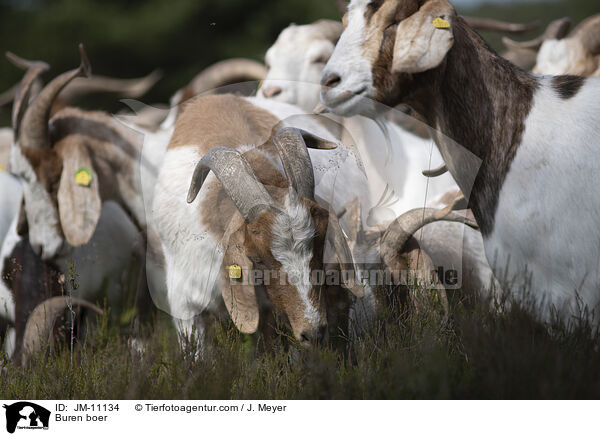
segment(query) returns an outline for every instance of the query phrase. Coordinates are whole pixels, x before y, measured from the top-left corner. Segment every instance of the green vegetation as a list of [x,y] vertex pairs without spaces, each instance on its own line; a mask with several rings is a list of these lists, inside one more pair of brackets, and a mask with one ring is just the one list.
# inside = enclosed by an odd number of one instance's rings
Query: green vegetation
[[488,302],[455,302],[450,322],[444,323],[440,312],[435,307],[420,311],[419,315],[408,313],[380,320],[364,338],[352,344],[342,337],[336,337],[339,347],[322,347],[310,350],[300,349],[285,339],[278,340],[265,351],[262,342],[255,337],[240,334],[232,325],[213,321],[209,340],[202,358],[192,359],[193,351],[181,353],[170,318],[163,315],[157,316],[143,353],[134,352],[128,340],[129,334],[109,325],[105,316],[88,333],[86,342],[76,348],[73,367],[68,348],[36,356],[25,369],[6,362],[0,380],[0,398],[61,399],[329,399],[354,399],[481,398],[485,399],[526,398],[599,398],[600,380],[596,374],[600,365],[599,336],[584,322],[575,322],[568,328],[557,322],[549,329],[536,323],[528,310],[517,304],[496,304],[493,310]]

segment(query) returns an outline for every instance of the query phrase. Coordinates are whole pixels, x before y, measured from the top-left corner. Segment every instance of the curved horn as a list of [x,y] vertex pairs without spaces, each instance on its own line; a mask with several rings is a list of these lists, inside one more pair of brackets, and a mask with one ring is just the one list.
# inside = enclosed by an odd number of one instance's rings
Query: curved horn
[[66,88],[60,93],[60,97],[69,101],[74,99],[82,95],[97,92],[105,92],[116,93],[126,98],[139,98],[148,92],[157,82],[162,76],[161,70],[155,70],[145,77],[132,79],[122,79],[103,76],[92,76],[84,80],[79,79],[75,79],[68,88]]
[[515,34],[521,34],[530,32],[540,27],[541,21],[537,20],[527,23],[512,23],[493,19],[485,18],[464,16],[463,17],[469,26],[479,31],[486,31],[501,32]]
[[571,35],[573,37],[579,39],[584,47],[590,54],[595,55],[600,54],[600,13],[590,17],[581,22],[574,30]]
[[385,232],[381,240],[381,255],[386,263],[402,250],[411,237],[420,229],[426,225],[438,221],[448,221],[461,223],[477,229],[477,224],[469,218],[454,212],[450,212],[445,215],[440,214],[440,210],[428,208],[425,209],[415,209],[405,213],[394,221]]
[[[61,313],[69,307],[68,298],[64,296],[61,296],[48,299],[38,305],[32,312],[27,321],[24,333],[23,342],[23,362],[25,363],[28,356],[40,351],[45,345],[52,342],[52,336],[55,324]],[[99,314],[103,314],[103,311],[97,306],[84,300],[73,298],[71,304],[72,308],[81,307],[89,309]]]
[[446,164],[442,164],[441,166],[435,169],[431,170],[426,170],[422,171],[422,173],[425,177],[429,178],[433,178],[438,177],[448,172],[448,168],[447,168]]
[[302,135],[301,131],[295,128],[287,127],[278,131],[274,137],[273,141],[277,149],[291,190],[295,191],[300,198],[314,199],[315,182],[312,162],[305,142]]
[[86,77],[91,74],[91,68],[82,44],[80,44],[79,48],[81,59],[81,64],[77,69],[63,73],[50,82],[41,92],[25,112],[22,123],[24,127],[19,138],[19,142],[21,146],[35,148],[48,148],[50,145],[48,134],[48,122],[52,105],[56,97],[64,87],[76,77],[84,76]]
[[39,77],[41,74],[49,69],[49,65],[40,61],[32,61],[26,60],[10,52],[6,52],[6,56],[9,61],[19,68],[25,69],[26,73],[21,81],[17,86],[15,91],[12,115],[12,124],[15,142],[16,142],[20,128],[21,121],[27,108],[30,97],[33,89],[40,86]]
[[568,34],[571,26],[571,20],[567,17],[553,21],[550,23],[542,35],[532,40],[528,41],[518,42],[506,37],[502,37],[502,42],[507,48],[515,50],[526,49],[538,50],[544,41],[551,39],[562,39]]
[[10,103],[14,100],[16,94],[20,84],[16,84],[0,94],[0,107],[4,106]]
[[262,64],[256,61],[242,58],[236,58],[222,61],[208,67],[194,78],[188,87],[194,95],[230,84],[248,81],[258,81],[262,80],[266,77],[267,71],[266,67]]
[[274,207],[274,203],[270,195],[260,181],[247,161],[241,153],[235,149],[224,147],[217,147],[208,152],[200,161],[195,168],[187,198],[187,203],[192,203],[195,199],[210,171],[213,171],[221,183],[224,189],[240,213],[247,222],[253,221],[261,211]]

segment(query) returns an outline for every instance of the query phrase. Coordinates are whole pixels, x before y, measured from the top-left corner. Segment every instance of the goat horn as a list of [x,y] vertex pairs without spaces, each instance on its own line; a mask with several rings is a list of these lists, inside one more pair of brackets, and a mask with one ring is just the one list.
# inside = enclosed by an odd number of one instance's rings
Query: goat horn
[[190,88],[194,95],[230,84],[248,81],[258,81],[262,80],[266,77],[267,71],[266,67],[262,64],[253,60],[240,58],[236,58],[222,61],[208,67],[194,78],[188,87]]
[[195,169],[188,194],[187,202],[192,203],[198,194],[208,174],[212,170],[221,183],[224,189],[244,219],[248,222],[253,221],[263,210],[274,207],[274,203],[270,195],[262,184],[245,158],[238,150],[225,147],[217,147],[208,152],[198,163]]
[[11,87],[5,91],[0,94],[0,107],[4,106],[10,103],[14,100],[16,94],[20,84],[16,84]]
[[600,54],[600,13],[590,17],[581,22],[573,31],[572,36],[580,40],[587,51],[594,56]]
[[21,121],[27,108],[30,97],[33,89],[40,86],[39,77],[41,74],[49,69],[49,65],[40,61],[32,61],[26,60],[10,52],[6,52],[6,56],[9,61],[19,68],[25,69],[26,73],[21,81],[16,87],[14,95],[14,99],[12,115],[12,123],[15,142],[18,137]]
[[61,98],[70,101],[82,95],[97,92],[105,92],[116,93],[126,98],[139,98],[148,92],[157,82],[163,75],[160,70],[155,70],[145,77],[132,79],[122,79],[103,76],[92,76],[84,80],[75,79],[69,87],[64,89],[60,94]]
[[515,50],[522,49],[527,49],[538,50],[544,41],[551,39],[562,39],[568,34],[571,26],[571,20],[567,17],[553,21],[550,23],[542,35],[532,40],[528,41],[518,42],[506,37],[503,37],[502,41],[507,48]]
[[438,221],[448,221],[461,223],[477,229],[477,224],[469,218],[454,212],[449,212],[443,216],[438,209],[425,208],[427,209],[414,209],[405,213],[392,222],[384,234],[381,240],[381,257],[388,263],[398,252],[402,250],[411,237],[420,229],[426,225]]
[[311,159],[305,142],[299,129],[288,127],[280,130],[276,133],[273,140],[278,152],[291,190],[295,191],[300,198],[314,199],[315,182]]
[[81,64],[77,69],[66,72],[60,75],[54,79],[44,88],[25,112],[22,123],[26,128],[22,129],[19,139],[20,146],[35,148],[50,148],[50,143],[48,133],[48,123],[52,105],[56,97],[65,86],[75,78],[81,76],[88,77],[91,73],[91,68],[82,43],[79,48],[81,59]]
[[[60,296],[47,299],[41,303],[33,310],[26,323],[23,340],[23,363],[25,364],[29,356],[38,352],[47,344],[52,344],[54,327],[57,320],[61,313],[69,307],[68,297]],[[103,314],[103,311],[97,306],[87,301],[75,298],[72,298],[71,307],[80,307],[89,309],[99,314]]]
[[425,177],[429,178],[433,178],[438,177],[448,172],[448,168],[447,168],[446,164],[442,164],[441,166],[435,169],[431,170],[426,170],[422,171],[422,173]]
[[501,32],[515,34],[521,34],[530,32],[540,27],[541,21],[537,20],[527,23],[514,23],[486,18],[464,16],[463,17],[469,26],[479,31],[486,31]]

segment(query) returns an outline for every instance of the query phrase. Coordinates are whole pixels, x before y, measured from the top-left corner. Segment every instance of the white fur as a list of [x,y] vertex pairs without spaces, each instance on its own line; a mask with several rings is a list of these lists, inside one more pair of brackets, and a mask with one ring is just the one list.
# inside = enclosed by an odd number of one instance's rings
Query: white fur
[[322,37],[317,25],[299,25],[292,24],[281,32],[276,41],[268,50],[265,57],[266,63],[270,68],[257,95],[266,99],[265,93],[276,88],[281,89],[280,93],[272,97],[278,101],[297,105],[308,111],[314,109],[319,102],[319,94],[314,92],[314,85],[319,83],[321,74],[327,60],[333,51],[334,43]]
[[[167,294],[169,312],[174,318],[181,340],[189,338],[194,327],[201,346],[203,327],[201,319],[195,317],[206,311],[219,312],[223,308],[219,280],[223,257],[223,250],[218,239],[208,231],[203,223],[198,205],[202,204],[210,190],[219,186],[213,173],[209,174],[194,203],[188,205],[186,198],[194,168],[201,157],[195,147],[179,147],[167,152],[155,191],[153,217],[161,241],[165,259]],[[283,205],[283,215],[277,215],[274,227],[272,253],[282,264],[289,277],[293,276],[299,280],[298,292],[305,304],[305,315],[308,320],[318,325],[320,315],[308,297],[310,290],[310,271],[309,264],[312,254],[306,250],[315,231],[306,209],[289,200]]]
[[[533,107],[527,118],[524,135],[500,192],[493,232],[484,239],[486,255],[497,277],[503,277],[506,268],[506,277],[517,281],[510,288],[517,292],[526,285],[527,274],[532,278],[531,290],[539,303],[547,306],[543,316],[548,320],[550,304],[554,306],[564,315],[574,315],[578,296],[589,309],[596,309],[600,301],[599,285],[600,233],[600,199],[589,183],[599,171],[598,159],[600,144],[597,133],[600,117],[600,79],[588,79],[583,87],[570,99],[561,98],[551,84],[551,78],[542,78],[534,96]],[[360,55],[360,32],[347,38],[359,38],[352,42],[343,35],[326,69],[340,72],[346,81],[355,82],[360,75],[366,81],[369,77],[344,60]],[[476,160],[463,153],[446,138],[438,138],[438,144],[442,149],[451,172],[457,177],[463,190],[472,186],[468,181],[477,173]],[[364,9],[367,0],[353,0],[349,7]],[[356,109],[341,106],[341,114]],[[325,92],[324,99],[331,100]]]
[[217,306],[220,302],[220,292],[218,282],[223,255],[219,242],[207,230],[203,225],[198,207],[206,196],[215,177],[211,172],[205,182],[206,187],[201,190],[193,204],[188,204],[186,200],[192,175],[197,163],[202,158],[195,147],[179,147],[167,152],[155,190],[153,217],[163,247],[166,263],[166,281],[168,292],[169,313],[174,317],[183,320],[189,320],[201,313]]
[[44,260],[50,259],[58,254],[64,243],[58,212],[49,194],[38,180],[34,170],[30,163],[25,157],[18,145],[12,145],[10,157],[11,171],[23,180],[23,194],[25,201],[25,210],[29,227],[29,240],[35,251],[39,253]]
[[311,244],[315,231],[312,220],[305,207],[296,199],[287,194],[282,212],[276,215],[273,227],[272,252],[275,259],[281,263],[283,269],[286,273],[291,284],[295,286],[305,306],[305,316],[311,325],[319,325],[319,314],[309,296],[311,290],[310,263],[312,257]]
[[532,277],[532,288],[541,302],[552,304],[564,314],[574,314],[576,305],[576,292],[589,309],[597,308],[600,302],[600,228],[600,199],[590,183],[600,169],[598,158],[600,151],[598,128],[600,121],[600,79],[588,79],[580,91],[571,99],[563,100],[551,86],[551,78],[546,78],[534,96],[533,107],[526,121],[524,136],[501,189],[493,233],[484,240],[488,258],[497,271],[506,267],[509,259],[508,276],[522,280],[525,266]]
[[[323,77],[327,77],[330,73],[335,72],[344,78],[344,82],[335,88],[331,88],[321,95],[321,101],[328,106],[333,101],[339,99],[344,92],[351,91],[354,96],[336,106],[336,113],[345,116],[351,116],[359,114],[375,114],[375,103],[370,99],[363,97],[374,94],[371,62],[363,56],[361,50],[358,49],[366,38],[366,24],[364,16],[364,9],[370,0],[354,0],[348,5],[347,25],[338,42],[334,51],[323,72]],[[337,69],[332,69],[330,65],[335,65]]]
[[533,70],[533,73],[547,75],[580,75],[587,76],[592,75],[600,66],[600,56],[593,56],[585,49],[578,38],[566,38],[559,40],[553,39],[544,41],[538,53],[537,58],[536,65]]

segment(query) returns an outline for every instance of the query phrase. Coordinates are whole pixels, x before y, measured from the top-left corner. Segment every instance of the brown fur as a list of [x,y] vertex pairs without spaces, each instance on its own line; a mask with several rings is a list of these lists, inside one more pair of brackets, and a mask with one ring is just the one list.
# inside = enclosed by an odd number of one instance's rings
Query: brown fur
[[[288,183],[283,174],[268,159],[280,159],[271,140],[280,121],[268,112],[253,105],[242,98],[231,95],[200,96],[188,104],[179,118],[168,149],[187,146],[198,148],[200,157],[216,147],[223,146],[238,149],[243,146],[254,146],[243,154],[277,205],[282,205],[288,192]],[[279,313],[285,314],[295,334],[305,331],[307,323],[304,317],[304,303],[292,284],[281,284],[282,265],[272,256],[272,231],[276,211],[265,210],[249,224],[235,216],[239,213],[216,178],[210,186],[198,209],[199,217],[209,231],[220,240],[227,231],[232,222],[241,222],[241,231],[234,232],[232,237],[239,238],[234,243],[244,246],[244,254],[252,263],[254,269],[271,272],[264,289],[269,301]],[[312,200],[302,199],[312,218],[315,230],[311,268],[322,268],[324,246],[329,214]],[[310,295],[312,301],[325,317],[325,291],[319,287],[314,287]]]
[[[34,253],[27,239],[22,239],[15,246],[12,252],[5,259],[1,270],[3,274],[1,279],[13,294],[15,301],[15,330],[16,336],[15,351],[19,354],[23,339],[27,319],[36,306],[51,297],[61,295],[60,274],[46,262],[42,261],[40,257]],[[32,271],[38,272],[36,274],[26,273]]]
[[444,62],[433,70],[418,74],[391,74],[396,27],[397,21],[418,11],[418,1],[387,0],[371,20],[368,33],[370,41],[362,47],[363,52],[375,52],[371,44],[378,48],[378,55],[373,64],[374,85],[377,90],[376,100],[392,107],[402,103],[409,105],[424,117],[429,125],[435,127],[483,161],[471,193],[470,204],[485,236],[491,232],[500,189],[522,137],[525,119],[531,109],[533,94],[538,84],[534,77],[518,69],[492,51],[478,34],[467,26],[462,18],[455,17],[453,28],[455,42]]
[[571,76],[567,75],[565,76],[560,76],[554,77],[552,81],[552,85],[557,92],[561,98],[566,100],[571,98],[575,96],[581,88],[585,82],[585,78],[580,76]]
[[101,112],[90,112],[72,108],[66,108],[54,116],[50,122],[51,149],[38,149],[22,148],[23,154],[32,165],[37,177],[55,201],[63,166],[63,158],[69,154],[70,143],[84,144],[89,151],[94,163],[94,168],[100,179],[100,190],[103,201],[114,198],[117,179],[130,178],[127,182],[133,188],[136,182],[133,172],[133,165],[139,157],[141,145],[141,138],[135,133],[127,129],[111,116]]
[[184,146],[196,146],[202,155],[214,148],[220,146],[235,148],[245,145],[261,145],[267,142],[271,136],[273,127],[277,125],[279,120],[268,112],[258,108],[242,98],[231,95],[201,96],[188,104],[179,118],[168,149]]

